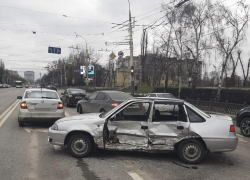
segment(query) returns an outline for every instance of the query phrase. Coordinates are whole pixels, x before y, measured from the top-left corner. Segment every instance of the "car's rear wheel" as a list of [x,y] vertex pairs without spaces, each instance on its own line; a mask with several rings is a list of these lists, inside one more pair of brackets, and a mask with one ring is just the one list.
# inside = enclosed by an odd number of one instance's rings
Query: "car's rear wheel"
[[83,114],[82,106],[80,104],[79,107],[79,114]]
[[195,140],[185,140],[181,142],[178,147],[178,154],[180,158],[184,163],[191,164],[196,164],[202,161],[203,160],[205,155],[205,151],[204,147],[199,141]]
[[73,157],[80,158],[87,157],[91,152],[93,148],[93,143],[91,139],[88,135],[82,134],[79,133],[79,134],[72,135],[69,139],[67,146],[68,150]]
[[102,110],[101,108],[100,113],[105,113],[106,112],[103,108]]
[[240,129],[242,134],[247,137],[250,137],[250,118],[245,118],[241,121],[240,125]]
[[18,121],[19,125],[19,127],[24,127],[25,125],[25,123],[20,121]]

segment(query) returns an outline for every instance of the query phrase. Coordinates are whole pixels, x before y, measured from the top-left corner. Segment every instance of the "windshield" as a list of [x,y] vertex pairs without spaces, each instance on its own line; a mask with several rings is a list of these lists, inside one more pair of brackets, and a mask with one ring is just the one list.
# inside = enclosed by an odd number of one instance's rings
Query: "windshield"
[[69,93],[72,94],[85,94],[85,91],[83,90],[69,90]]
[[27,91],[25,95],[25,99],[32,99],[30,98],[35,99],[58,99],[58,96],[56,92],[44,91]]
[[169,98],[177,98],[171,94],[158,94],[158,97]]
[[123,92],[119,93],[108,93],[108,94],[113,100],[118,101],[122,101],[126,100],[130,98],[132,98],[132,96],[126,93],[121,93]]
[[22,82],[16,82],[15,85],[22,85]]
[[210,115],[204,112],[193,105],[187,102],[184,103],[196,111],[203,115],[207,117],[212,117]]

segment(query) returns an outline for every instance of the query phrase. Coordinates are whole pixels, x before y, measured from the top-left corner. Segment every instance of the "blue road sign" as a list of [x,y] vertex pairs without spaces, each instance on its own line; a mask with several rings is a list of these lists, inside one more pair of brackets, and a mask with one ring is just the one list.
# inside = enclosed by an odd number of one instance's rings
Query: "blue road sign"
[[48,47],[48,53],[61,54],[61,48],[53,47]]
[[77,73],[83,72],[83,69],[77,69],[76,72],[79,72]]

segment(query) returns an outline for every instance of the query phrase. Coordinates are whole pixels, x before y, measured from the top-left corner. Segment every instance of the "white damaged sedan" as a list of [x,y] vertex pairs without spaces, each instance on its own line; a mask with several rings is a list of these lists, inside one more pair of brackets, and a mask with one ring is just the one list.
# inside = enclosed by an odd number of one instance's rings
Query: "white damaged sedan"
[[[52,145],[66,146],[72,155],[79,158],[88,156],[95,147],[107,150],[112,150],[154,152],[177,152],[181,160],[186,163],[199,163],[204,157],[207,152],[220,152],[233,151],[237,148],[238,139],[236,135],[232,119],[228,116],[208,115],[185,101],[177,99],[155,98],[146,97],[144,98],[129,99],[110,111],[105,113],[95,113],[66,117],[59,120],[49,129],[48,136],[48,140]],[[169,108],[161,108],[161,106],[165,107]]]

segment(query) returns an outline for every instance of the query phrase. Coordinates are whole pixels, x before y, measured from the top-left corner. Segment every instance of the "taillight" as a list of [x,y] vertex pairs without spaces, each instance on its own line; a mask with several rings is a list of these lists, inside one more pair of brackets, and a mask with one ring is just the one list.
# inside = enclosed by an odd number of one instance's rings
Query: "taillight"
[[20,103],[20,108],[23,109],[27,109],[27,106],[26,101],[24,101]]
[[71,94],[68,95],[71,99],[72,95]]
[[118,103],[114,103],[110,105],[113,107],[116,107],[120,104]]
[[63,104],[60,102],[58,102],[57,110],[58,109],[63,109]]
[[234,125],[231,125],[230,128],[230,132],[235,132],[235,129]]

